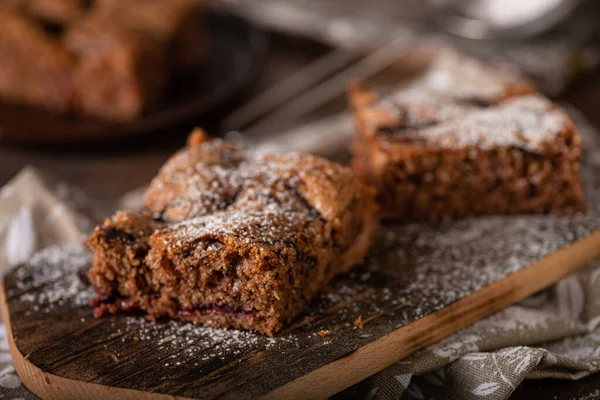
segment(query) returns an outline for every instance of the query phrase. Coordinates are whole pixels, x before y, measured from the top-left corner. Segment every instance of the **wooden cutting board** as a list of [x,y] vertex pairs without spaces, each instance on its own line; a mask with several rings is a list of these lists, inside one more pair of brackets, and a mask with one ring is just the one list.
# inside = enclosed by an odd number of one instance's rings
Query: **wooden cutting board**
[[[276,337],[270,338],[247,332],[206,328],[175,322],[152,324],[136,314],[95,319],[86,303],[93,295],[84,278],[90,257],[78,244],[49,249],[34,257],[31,262],[14,270],[5,277],[1,301],[16,369],[26,386],[43,398],[135,399],[198,398],[203,399],[260,396],[267,398],[325,398],[381,370],[423,347],[545,287],[600,255],[600,172],[587,187],[594,208],[586,214],[559,219],[551,216],[488,217],[462,221],[434,228],[417,225],[383,227],[368,263],[335,281],[331,291],[314,303],[309,311]],[[353,323],[360,315],[362,328]]]
[[[5,278],[0,291],[0,301],[16,369],[26,386],[43,398],[52,399],[158,399],[191,398],[203,399],[248,397],[317,399],[327,397],[385,368],[423,347],[437,342],[455,331],[546,287],[600,255],[600,145],[593,140],[593,132],[581,129],[588,155],[584,165],[585,188],[590,208],[587,213],[561,218],[544,215],[486,217],[460,221],[436,227],[383,225],[368,261],[334,281],[330,291],[314,302],[308,311],[282,332],[271,338],[248,332],[207,328],[176,322],[153,324],[136,315],[123,315],[94,319],[87,303],[94,295],[85,278],[91,257],[78,244],[45,249],[25,265],[12,270]],[[360,315],[363,324],[354,323]]]

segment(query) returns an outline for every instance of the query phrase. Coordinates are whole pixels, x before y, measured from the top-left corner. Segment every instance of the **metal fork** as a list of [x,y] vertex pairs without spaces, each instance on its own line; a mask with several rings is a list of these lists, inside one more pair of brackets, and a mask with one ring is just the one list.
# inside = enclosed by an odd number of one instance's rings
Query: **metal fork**
[[373,76],[391,66],[406,56],[411,47],[405,38],[396,38],[363,55],[347,50],[334,50],[310,64],[288,78],[283,80],[234,111],[223,121],[222,130],[230,132],[226,138],[249,146],[278,151],[299,151],[327,155],[345,145],[353,133],[351,115],[346,111],[303,125],[288,129],[297,121],[343,94],[349,82],[354,79],[364,79]]

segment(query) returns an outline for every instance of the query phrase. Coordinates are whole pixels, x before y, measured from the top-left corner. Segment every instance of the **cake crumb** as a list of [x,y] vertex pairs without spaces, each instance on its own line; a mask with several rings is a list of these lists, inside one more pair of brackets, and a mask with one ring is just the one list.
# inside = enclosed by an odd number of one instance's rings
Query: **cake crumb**
[[328,335],[328,332],[324,330],[319,330],[318,333],[319,336],[324,337]]
[[188,137],[187,142],[187,146],[191,148],[201,146],[202,144],[210,139],[209,135],[202,128],[196,127]]
[[135,343],[136,343],[140,342],[140,338],[137,336],[136,335],[133,339]]
[[362,317],[360,314],[353,323],[356,328],[363,329],[364,326]]

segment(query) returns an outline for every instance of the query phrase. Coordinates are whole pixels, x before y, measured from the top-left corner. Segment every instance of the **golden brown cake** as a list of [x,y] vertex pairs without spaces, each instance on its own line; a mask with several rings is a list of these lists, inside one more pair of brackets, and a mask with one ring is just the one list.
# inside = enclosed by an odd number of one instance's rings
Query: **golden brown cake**
[[314,296],[324,289],[335,276],[348,270],[364,258],[370,246],[376,227],[374,191],[359,180],[351,169],[323,159],[304,154],[269,154],[240,149],[220,140],[205,141],[199,132],[190,137],[189,145],[167,161],[149,187],[142,208],[137,212],[119,212],[97,227],[87,244],[94,252],[94,262],[88,277],[97,290],[96,312],[98,316],[123,310],[142,309],[152,318],[166,317],[197,322],[212,326],[251,329],[271,335],[300,313]]
[[162,0],[97,0],[92,12],[93,18],[97,18],[116,27],[150,37],[170,51],[168,57],[172,59],[176,70],[182,70],[199,67],[204,61],[206,50],[205,32],[201,18],[201,2],[197,0],[170,0],[166,2]]
[[169,86],[179,72],[196,69],[205,61],[206,43],[200,5],[197,0],[98,0],[91,2],[84,0],[2,0],[0,6],[2,28],[0,32],[0,97],[5,101],[26,104],[61,112],[68,112],[110,120],[127,121],[134,119],[156,106],[165,95]]
[[367,180],[378,187],[380,203],[384,217],[405,220],[428,220],[434,222],[447,219],[474,215],[554,212],[561,214],[585,210],[585,202],[580,175],[581,144],[576,128],[565,112],[540,95],[534,94],[510,97],[511,90],[500,90],[497,97],[463,97],[451,92],[442,93],[413,88],[381,96],[375,92],[360,85],[356,85],[351,89],[350,98],[357,124],[357,134],[354,145],[353,165]]
[[168,70],[166,52],[163,46],[145,35],[129,32],[116,27],[112,21],[91,16],[80,20],[73,24],[64,35],[63,43],[78,59],[78,65],[73,74],[74,99],[71,108],[78,113],[98,116],[106,119],[119,120],[129,120],[138,116],[158,102],[166,89]]
[[58,40],[47,34],[44,30],[22,15],[0,9],[0,98],[6,101],[15,101],[48,108],[58,111],[68,111],[72,100],[72,83],[71,78],[76,60],[67,50],[63,48]]

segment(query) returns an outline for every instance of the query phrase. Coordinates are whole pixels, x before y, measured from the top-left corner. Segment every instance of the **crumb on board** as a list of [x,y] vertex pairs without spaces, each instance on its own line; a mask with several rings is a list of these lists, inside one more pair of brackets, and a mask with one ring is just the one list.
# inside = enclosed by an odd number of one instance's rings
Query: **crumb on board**
[[363,329],[364,326],[362,317],[360,314],[353,323],[356,328]]
[[319,336],[324,337],[328,335],[328,332],[324,330],[319,330],[318,333]]

